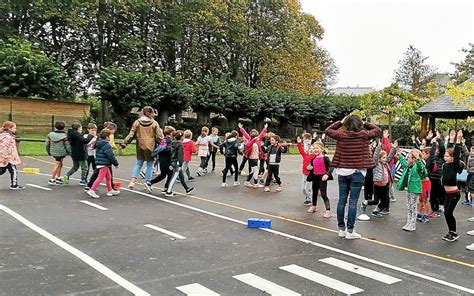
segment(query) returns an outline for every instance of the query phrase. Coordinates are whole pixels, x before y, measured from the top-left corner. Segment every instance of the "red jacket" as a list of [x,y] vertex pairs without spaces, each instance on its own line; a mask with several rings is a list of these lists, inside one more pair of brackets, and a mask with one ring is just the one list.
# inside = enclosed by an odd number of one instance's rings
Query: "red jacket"
[[257,138],[251,138],[249,134],[242,128],[240,128],[240,131],[244,137],[247,141],[247,142],[244,147],[244,157],[249,158],[250,155],[252,151],[252,147],[254,143],[258,143],[259,159],[263,159],[263,153],[262,149],[261,144],[263,138],[266,134],[267,130],[266,128],[262,129],[262,130]]
[[376,138],[380,130],[377,126],[369,123],[364,123],[364,129],[356,132],[352,131],[347,131],[340,129],[342,125],[341,121],[337,121],[329,126],[325,131],[326,135],[337,140],[336,149],[335,154],[332,161],[331,166],[337,168],[360,169],[369,168],[373,168],[375,164],[369,149],[369,139]]
[[184,157],[184,161],[188,161],[187,162],[191,161],[193,152],[194,153],[196,153],[197,149],[195,144],[192,140],[186,139],[184,139],[183,142]]
[[307,167],[310,163],[312,159],[313,157],[314,159],[314,155],[311,155],[305,152],[303,147],[302,143],[298,143],[297,145],[299,153],[303,158],[302,173],[307,176],[308,174],[309,176],[309,170],[308,172]]

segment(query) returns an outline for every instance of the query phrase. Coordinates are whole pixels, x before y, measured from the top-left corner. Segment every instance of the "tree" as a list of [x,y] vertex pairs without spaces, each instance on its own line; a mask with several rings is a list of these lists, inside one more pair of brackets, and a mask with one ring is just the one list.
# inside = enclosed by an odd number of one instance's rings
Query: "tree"
[[457,85],[453,83],[448,83],[445,93],[450,96],[453,100],[455,105],[460,105],[465,106],[469,108],[469,110],[474,110],[474,80],[468,80],[461,85]]
[[71,99],[71,94],[68,88],[68,81],[66,73],[53,61],[44,55],[27,41],[11,39],[6,41],[0,40],[0,94],[12,96],[31,97],[39,97],[52,100],[66,100]]
[[469,43],[470,49],[464,49],[464,47],[461,51],[465,53],[466,55],[463,61],[459,63],[452,63],[455,67],[455,73],[451,77],[455,80],[456,84],[460,84],[469,79],[473,77],[474,77],[474,43]]
[[423,97],[426,95],[428,83],[434,81],[435,68],[425,63],[428,57],[423,56],[420,50],[416,49],[412,44],[404,54],[404,59],[399,62],[400,67],[396,70],[394,79],[404,90],[408,91],[414,95],[419,97]]

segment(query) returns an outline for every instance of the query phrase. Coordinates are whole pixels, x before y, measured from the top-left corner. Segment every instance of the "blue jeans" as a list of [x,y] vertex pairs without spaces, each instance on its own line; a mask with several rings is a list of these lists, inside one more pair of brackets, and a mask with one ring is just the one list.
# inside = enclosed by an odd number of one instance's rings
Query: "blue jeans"
[[[339,192],[339,198],[337,208],[337,213],[338,225],[339,229],[343,230],[347,229],[348,232],[352,232],[354,227],[357,210],[357,204],[361,189],[364,183],[365,177],[360,171],[357,171],[351,175],[347,176],[338,176]],[[345,216],[345,208],[347,201],[349,193],[350,193],[348,214],[347,227],[344,220]]]
[[[151,181],[152,177],[153,169],[154,165],[154,161],[153,160],[151,161],[147,161],[146,163],[145,180],[147,181]],[[141,160],[137,160],[132,172],[132,178],[137,178],[139,175],[143,165],[145,161]]]

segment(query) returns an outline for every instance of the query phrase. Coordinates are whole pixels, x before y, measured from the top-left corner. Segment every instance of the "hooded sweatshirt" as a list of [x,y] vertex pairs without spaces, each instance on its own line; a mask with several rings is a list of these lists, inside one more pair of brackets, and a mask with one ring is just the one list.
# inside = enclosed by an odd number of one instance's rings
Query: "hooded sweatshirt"
[[230,137],[232,138],[227,139],[224,143],[220,145],[220,153],[225,155],[225,157],[237,157],[237,156],[239,152],[239,143],[235,137]]
[[68,141],[66,132],[61,130],[57,130],[49,133],[47,137],[46,144],[46,150],[49,156],[60,158],[71,154],[71,147],[69,141]]
[[21,163],[18,153],[15,139],[15,135],[11,132],[5,131],[0,134],[0,167],[6,167],[9,163],[13,165],[17,165]]
[[171,161],[173,165],[175,164],[179,167],[181,167],[184,161],[184,154],[183,143],[180,141],[173,141],[172,145],[171,146]]
[[128,144],[134,139],[136,139],[136,143],[137,159],[139,160],[150,161],[154,160],[151,154],[155,148],[156,144],[160,142],[163,137],[162,131],[158,123],[154,119],[144,116],[142,116],[134,122],[127,137],[124,139],[123,144]]

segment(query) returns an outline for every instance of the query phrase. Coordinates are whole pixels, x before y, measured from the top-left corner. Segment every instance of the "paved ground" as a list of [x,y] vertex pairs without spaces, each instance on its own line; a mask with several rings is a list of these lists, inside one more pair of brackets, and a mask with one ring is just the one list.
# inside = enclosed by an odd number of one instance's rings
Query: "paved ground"
[[[474,213],[472,207],[459,205],[456,211],[461,238],[455,243],[442,242],[441,237],[446,231],[444,218],[440,217],[426,224],[418,224],[416,233],[405,233],[401,229],[405,222],[405,205],[403,193],[397,193],[398,201],[392,204],[390,216],[366,222],[357,222],[356,229],[365,238],[353,241],[337,238],[337,218],[323,219],[321,210],[311,215],[305,211],[300,191],[300,160],[298,156],[285,155],[282,176],[285,187],[283,192],[271,193],[240,187],[220,188],[220,174],[210,174],[200,178],[193,184],[197,190],[190,196],[180,195],[170,199],[160,195],[158,186],[152,195],[145,193],[141,185],[134,191],[123,190],[119,197],[106,197],[96,200],[87,198],[77,181],[62,187],[47,187],[47,182],[50,169],[49,158],[24,158],[27,166],[41,168],[41,175],[20,175],[21,182],[30,184],[25,191],[11,192],[8,188],[8,178],[4,175],[0,182],[0,295],[7,295],[141,295],[195,295],[198,286],[206,291],[200,295],[262,295],[264,290],[273,295],[341,295],[345,294],[378,295],[469,295],[473,293],[474,252],[465,251],[465,246],[473,242],[474,238],[464,234],[474,228],[474,223],[466,222]],[[272,219],[273,226],[271,231],[248,229],[245,222],[250,217]],[[134,158],[120,158],[121,166],[115,172],[117,179],[127,179],[134,162]],[[329,187],[331,206],[336,207],[337,185],[333,180]],[[99,209],[80,201],[85,201],[104,207]],[[155,229],[165,229],[173,233],[166,234]],[[184,192],[178,183],[176,192]]]

